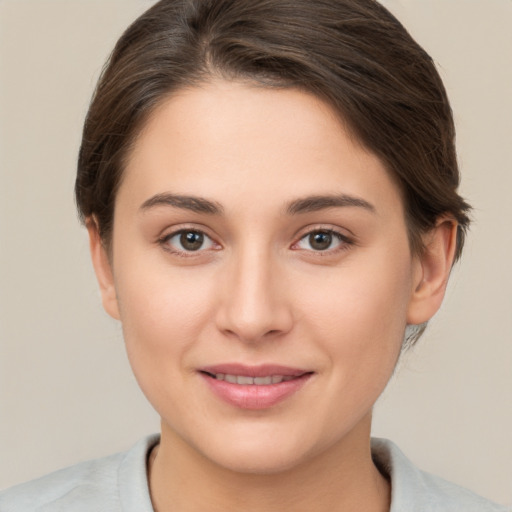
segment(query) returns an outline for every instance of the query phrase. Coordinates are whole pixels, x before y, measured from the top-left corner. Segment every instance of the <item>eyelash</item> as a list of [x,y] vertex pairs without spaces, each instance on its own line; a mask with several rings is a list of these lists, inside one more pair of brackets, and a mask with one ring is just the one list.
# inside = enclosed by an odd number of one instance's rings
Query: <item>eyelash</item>
[[[200,235],[205,241],[209,241],[211,245],[220,247],[206,232],[200,229],[192,228],[182,228],[165,235],[158,239],[158,243],[165,250],[173,254],[183,257],[193,257],[205,251],[202,247],[197,250],[176,249],[169,243],[173,238],[187,234],[191,234]],[[212,250],[218,250],[217,248]]]
[[[206,232],[200,229],[192,228],[182,228],[158,238],[158,243],[166,251],[181,257],[193,257],[198,255],[209,249],[218,250],[221,244],[216,243]],[[324,257],[328,255],[332,255],[345,250],[356,243],[354,240],[332,228],[319,227],[310,230],[303,234],[298,240],[292,244],[291,248],[295,250],[302,250],[310,252],[317,256]],[[194,234],[203,237],[203,242],[208,240],[211,247],[204,248],[202,247],[196,250],[177,249],[169,243],[174,237],[186,235],[184,234]],[[338,245],[334,248],[329,247],[324,250],[302,249],[298,247],[300,243],[315,234],[320,234],[332,237],[331,242],[337,241]]]
[[[324,257],[330,255],[336,254],[349,248],[356,243],[353,239],[332,228],[318,227],[310,230],[300,237],[300,239],[292,245],[292,249],[296,247],[303,241],[308,239],[313,235],[321,234],[331,237],[331,242],[337,241],[338,245],[335,248],[329,247],[324,250],[304,249],[304,250],[312,252],[316,256]],[[301,250],[299,247],[297,250]]]

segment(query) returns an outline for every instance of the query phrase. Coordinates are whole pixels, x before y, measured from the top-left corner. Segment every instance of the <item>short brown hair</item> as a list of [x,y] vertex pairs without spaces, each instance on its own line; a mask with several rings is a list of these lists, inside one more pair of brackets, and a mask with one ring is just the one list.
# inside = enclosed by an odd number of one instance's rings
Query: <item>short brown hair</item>
[[207,81],[217,74],[227,79],[255,81],[269,87],[291,87],[306,90],[326,100],[341,116],[358,140],[384,162],[402,192],[411,247],[414,252],[421,252],[421,235],[433,227],[441,215],[449,215],[458,222],[457,259],[461,254],[470,206],[458,195],[459,175],[454,142],[455,132],[451,110],[443,84],[431,58],[412,38],[394,16],[375,0],[161,0],[135,21],[120,38],[101,76],[86,119],[78,163],[76,198],[81,220],[95,216],[102,239],[108,244],[111,237],[115,199],[129,151],[144,123],[157,106],[175,90]]

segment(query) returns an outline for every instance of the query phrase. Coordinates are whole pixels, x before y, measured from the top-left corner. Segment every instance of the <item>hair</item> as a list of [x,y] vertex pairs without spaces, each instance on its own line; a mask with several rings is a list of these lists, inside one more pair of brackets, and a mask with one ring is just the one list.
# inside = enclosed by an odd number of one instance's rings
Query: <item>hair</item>
[[460,257],[469,220],[469,205],[456,193],[460,180],[455,147],[455,129],[451,110],[444,86],[431,58],[412,38],[396,18],[375,0],[161,0],[150,8],[127,29],[117,43],[100,77],[84,126],[75,190],[79,214],[82,221],[94,218],[104,244],[109,247],[112,235],[115,199],[131,149],[148,118],[157,107],[179,89],[198,85],[218,77],[230,80],[248,81],[268,87],[297,88],[313,94],[329,103],[359,142],[381,159],[401,191],[411,248],[414,253],[422,253],[422,235],[431,230],[443,215],[455,220],[458,226],[455,260]]

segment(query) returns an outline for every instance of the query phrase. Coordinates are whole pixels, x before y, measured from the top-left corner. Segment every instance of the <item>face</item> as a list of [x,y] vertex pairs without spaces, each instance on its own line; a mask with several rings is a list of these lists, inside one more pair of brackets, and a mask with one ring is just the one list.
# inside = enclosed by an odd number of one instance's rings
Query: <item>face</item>
[[215,464],[240,471],[269,472],[285,469],[342,448],[349,439],[368,437],[371,409],[392,374],[400,350],[406,324],[414,314],[415,297],[423,271],[421,261],[411,255],[400,194],[380,160],[356,143],[329,107],[313,96],[294,90],[276,90],[220,81],[177,93],[158,108],[141,133],[131,155],[116,199],[111,260],[112,277],[103,278],[104,305],[110,314],[121,319],[130,363],[142,389],[162,419],[162,443],[178,441]]

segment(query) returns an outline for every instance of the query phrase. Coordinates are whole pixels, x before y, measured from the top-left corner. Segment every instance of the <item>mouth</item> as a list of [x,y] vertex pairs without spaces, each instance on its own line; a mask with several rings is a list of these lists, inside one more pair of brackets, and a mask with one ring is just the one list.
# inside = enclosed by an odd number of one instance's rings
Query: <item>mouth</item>
[[270,375],[262,377],[253,377],[246,375],[239,375],[219,373],[215,374],[207,372],[201,372],[210,377],[221,381],[225,381],[232,384],[245,385],[265,386],[266,385],[278,384],[292,380],[301,376]]
[[294,368],[272,365],[266,365],[251,367],[235,364],[229,364],[199,369],[199,373],[207,383],[210,390],[219,398],[230,405],[240,409],[260,410],[270,408],[284,401],[301,390],[306,383],[316,372]]

